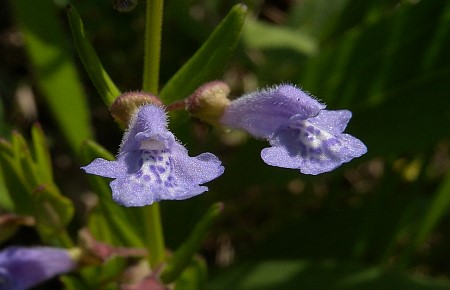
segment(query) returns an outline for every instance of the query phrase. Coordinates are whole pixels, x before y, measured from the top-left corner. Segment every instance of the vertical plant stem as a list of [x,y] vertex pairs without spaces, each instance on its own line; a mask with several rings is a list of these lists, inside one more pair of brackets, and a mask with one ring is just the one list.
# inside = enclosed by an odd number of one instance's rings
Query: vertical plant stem
[[147,0],[146,13],[145,36],[143,79],[143,90],[151,93],[157,95],[158,91],[161,44],[161,36],[163,12],[163,0]]
[[162,227],[161,220],[160,208],[158,202],[144,208],[144,216],[143,214],[145,228],[146,240],[148,244],[147,247],[149,251],[149,259],[151,267],[156,267],[165,260],[165,245]]
[[[145,42],[144,52],[143,83],[143,90],[156,95],[158,94],[159,71],[160,65],[161,38],[163,11],[163,0],[147,0],[146,7]],[[143,215],[145,228],[146,240],[148,244],[150,266],[155,267],[165,260],[165,246],[162,228],[160,210],[158,202],[148,206],[143,209],[144,213]]]

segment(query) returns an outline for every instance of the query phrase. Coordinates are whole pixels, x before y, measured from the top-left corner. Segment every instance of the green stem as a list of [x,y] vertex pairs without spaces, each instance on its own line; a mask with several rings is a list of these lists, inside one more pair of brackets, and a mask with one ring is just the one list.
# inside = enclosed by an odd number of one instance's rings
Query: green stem
[[147,247],[149,251],[149,260],[151,267],[155,268],[165,260],[165,246],[161,220],[160,210],[158,202],[144,208],[144,222],[145,228],[146,240],[148,244]]
[[[157,95],[158,93],[159,72],[161,44],[161,38],[163,11],[163,0],[147,0],[145,34],[143,87],[144,91]],[[165,246],[162,228],[160,210],[158,202],[144,208],[144,221],[147,245],[149,252],[149,262],[152,267],[156,267],[165,260]]]
[[160,59],[161,43],[161,36],[163,12],[163,0],[147,0],[146,14],[145,37],[143,79],[143,90],[151,93],[157,95],[158,91]]

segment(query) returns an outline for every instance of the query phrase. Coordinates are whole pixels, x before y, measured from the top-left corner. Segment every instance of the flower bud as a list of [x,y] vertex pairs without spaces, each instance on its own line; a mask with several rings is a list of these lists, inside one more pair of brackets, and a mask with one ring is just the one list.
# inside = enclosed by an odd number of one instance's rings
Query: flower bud
[[110,108],[111,115],[115,118],[116,121],[122,125],[127,126],[131,118],[139,107],[146,104],[152,104],[162,106],[163,104],[158,97],[152,95],[148,93],[139,91],[133,91],[124,93],[117,98],[112,104]]
[[214,81],[205,84],[200,87],[188,98],[187,103],[187,109],[189,113],[205,122],[214,125],[218,125],[219,121],[223,114],[225,109],[229,106],[230,102],[228,98],[230,91],[229,86],[225,83],[221,81]]

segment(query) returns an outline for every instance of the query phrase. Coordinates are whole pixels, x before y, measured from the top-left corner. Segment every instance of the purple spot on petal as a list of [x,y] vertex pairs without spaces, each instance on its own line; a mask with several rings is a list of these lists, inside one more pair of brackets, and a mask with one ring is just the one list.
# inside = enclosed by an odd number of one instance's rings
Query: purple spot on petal
[[307,148],[305,144],[301,142],[299,142],[300,155],[304,157],[307,156]]
[[163,161],[164,158],[162,156],[158,156],[157,160],[158,158],[158,161]]
[[309,152],[315,154],[321,154],[322,152],[321,148],[315,148],[311,147],[310,149],[309,147]]
[[165,168],[161,166],[157,166],[157,170],[161,173],[165,172],[167,170]]
[[142,170],[140,170],[135,173],[136,178],[140,178],[142,175]]
[[314,133],[314,127],[312,126],[308,126],[306,129],[308,132],[313,133]]
[[150,181],[151,179],[150,175],[144,175],[143,178],[145,181]]
[[324,141],[324,145],[326,146],[341,145],[340,139],[339,141],[337,138],[330,138]]

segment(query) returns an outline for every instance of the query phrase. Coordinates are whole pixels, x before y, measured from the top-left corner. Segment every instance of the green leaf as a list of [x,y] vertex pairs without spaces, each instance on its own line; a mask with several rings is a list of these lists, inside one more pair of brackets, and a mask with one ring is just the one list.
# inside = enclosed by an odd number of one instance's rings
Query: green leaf
[[94,49],[88,40],[84,30],[84,25],[77,11],[72,5],[67,5],[67,13],[72,33],[74,43],[78,53],[87,73],[103,100],[105,104],[109,107],[112,103],[121,93],[109,76],[100,61]]
[[180,277],[176,280],[175,290],[197,290],[206,289],[207,275],[208,269],[205,260],[199,257],[195,257],[192,261],[190,265],[184,270]]
[[14,158],[17,163],[20,167],[20,171],[23,175],[24,181],[29,189],[32,190],[40,184],[39,176],[38,174],[38,170],[32,158],[31,153],[27,144],[25,140],[21,134],[17,132],[13,132],[12,137],[12,141],[14,152]]
[[[251,20],[253,21],[247,21],[246,26],[243,32],[243,41],[249,48],[268,49],[291,49],[301,54],[312,56],[318,52],[318,45],[316,40],[305,34],[300,31],[284,27],[267,24],[260,21]],[[260,36],[264,34],[264,38]]]
[[413,238],[412,242],[406,250],[400,260],[399,264],[403,267],[408,266],[409,263],[413,255],[419,248],[419,247],[425,243],[427,238],[429,237],[433,230],[448,212],[450,205],[450,170],[446,176],[443,180],[430,205],[424,216],[421,220],[422,221],[418,228],[417,232]]
[[189,265],[198,249],[199,249],[204,238],[208,232],[212,224],[219,216],[223,209],[223,203],[217,203],[212,205],[193,230],[191,234],[188,238],[175,252],[168,262],[161,276],[161,280],[165,283],[170,283],[177,279],[184,269]]
[[78,277],[66,275],[63,276],[60,276],[59,280],[60,279],[64,285],[64,289],[67,290],[87,290],[91,289],[89,286],[85,285],[83,281]]
[[[14,205],[13,201],[10,196],[10,193],[7,187],[7,185],[2,172],[2,166],[0,166],[0,208],[9,212],[13,212],[14,210]],[[0,160],[2,159],[0,156]]]
[[370,289],[376,290],[393,289],[428,290],[449,289],[450,283],[446,281],[435,280],[428,278],[410,276],[404,273],[388,270],[381,267],[365,267],[355,263],[332,260],[321,262],[306,260],[270,260],[266,261],[241,263],[221,273],[210,285],[210,289],[256,290],[289,289],[300,289],[304,290],[313,289],[341,289],[345,290]]
[[11,2],[21,31],[24,39],[28,56],[31,62],[37,84],[64,136],[73,151],[77,152],[82,141],[89,138],[92,134],[90,130],[88,109],[85,94],[74,63],[60,23],[54,3],[50,0],[33,1],[23,0],[16,0]]
[[234,6],[225,18],[201,47],[175,75],[169,80],[161,91],[160,95],[163,100],[167,102],[172,102],[188,96],[198,87],[204,83],[220,77],[239,40],[244,22],[247,12],[246,6],[239,4]]
[[74,208],[72,202],[67,198],[61,195],[59,191],[56,187],[48,185],[41,185],[34,194],[34,214],[36,221],[36,227],[43,241],[51,244],[57,246],[72,247],[73,243],[67,233],[66,227],[72,219],[74,214]]
[[26,181],[22,171],[20,162],[14,157],[14,148],[11,143],[4,140],[0,140],[0,164],[1,170],[5,184],[10,194],[9,198],[13,201],[15,212],[24,215],[30,215],[32,212],[32,208],[31,189]]
[[45,135],[40,124],[37,123],[32,126],[32,139],[33,143],[36,167],[38,168],[39,180],[44,183],[53,183],[53,176],[51,158],[48,146],[46,140]]
[[[450,69],[450,64],[447,52],[450,47],[450,20],[449,16],[450,8],[448,1],[421,1],[413,5],[405,3],[389,13],[389,17],[376,17],[372,20],[349,29],[337,39],[331,39],[315,57],[311,58],[299,82],[307,89],[327,102],[329,108],[350,108],[354,117],[350,123],[348,132],[358,137],[367,145],[369,154],[376,155],[423,151],[433,146],[450,132],[445,126],[436,126],[436,124],[448,124],[450,120],[448,100]],[[378,14],[380,9],[370,3],[367,14]],[[409,29],[416,24],[417,29]],[[389,140],[388,146],[385,140]]]

